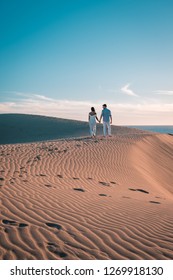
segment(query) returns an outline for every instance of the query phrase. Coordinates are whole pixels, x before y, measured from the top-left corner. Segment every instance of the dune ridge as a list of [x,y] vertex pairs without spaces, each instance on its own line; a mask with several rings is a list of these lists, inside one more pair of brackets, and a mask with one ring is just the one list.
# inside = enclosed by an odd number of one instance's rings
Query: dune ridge
[[[59,139],[68,139],[80,137],[89,136],[89,126],[87,121],[81,121],[52,117],[36,115],[20,114],[0,114],[0,126],[1,130],[0,137],[0,144],[8,144],[25,143],[45,141],[51,141]],[[131,129],[126,127],[116,126],[112,125],[112,133],[115,134],[118,128],[119,134],[124,134],[132,133]],[[97,135],[102,135],[102,125],[97,123]],[[137,129],[133,129],[134,133],[139,131]],[[87,114],[86,117],[87,120]]]
[[0,236],[0,259],[90,259],[149,259],[173,259],[173,220],[172,216],[173,208],[173,167],[172,163],[173,155],[173,138],[169,135],[145,133],[132,129],[126,133],[124,128],[123,133],[117,127],[116,134],[109,138],[99,136],[95,139],[84,137],[54,141],[22,144],[0,145],[0,160],[1,164],[0,173],[1,207]]

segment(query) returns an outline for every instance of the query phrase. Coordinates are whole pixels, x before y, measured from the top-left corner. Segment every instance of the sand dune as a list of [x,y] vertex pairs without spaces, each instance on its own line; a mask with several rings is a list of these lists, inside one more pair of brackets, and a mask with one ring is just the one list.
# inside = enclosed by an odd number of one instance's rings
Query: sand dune
[[[72,120],[50,117],[36,115],[18,114],[0,114],[0,126],[1,130],[0,137],[0,144],[6,144],[23,143],[43,141],[78,137],[85,136],[89,136],[89,131],[88,122]],[[124,127],[118,127],[119,133],[123,134],[132,133],[131,129]],[[97,123],[97,134],[102,136],[102,125]],[[117,126],[112,126],[112,132],[115,133],[117,132]]]
[[173,189],[172,185],[173,179],[173,136],[148,133],[116,127],[116,134],[111,138],[104,138],[100,136],[95,139],[84,137],[54,141],[32,143],[4,145],[0,145],[0,185],[1,193],[0,254],[0,259],[120,259],[173,259],[173,253]]

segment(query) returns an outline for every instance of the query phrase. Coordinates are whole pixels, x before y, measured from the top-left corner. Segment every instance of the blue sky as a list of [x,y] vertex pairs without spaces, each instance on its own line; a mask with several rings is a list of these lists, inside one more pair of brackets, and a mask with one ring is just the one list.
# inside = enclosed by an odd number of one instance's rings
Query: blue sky
[[113,123],[118,125],[149,124],[168,124],[173,125],[173,11],[173,0],[167,0],[26,0],[0,0],[0,113],[27,113],[61,117],[73,119],[86,120],[91,106],[95,106],[98,115],[100,115],[102,104],[107,103],[113,114]]

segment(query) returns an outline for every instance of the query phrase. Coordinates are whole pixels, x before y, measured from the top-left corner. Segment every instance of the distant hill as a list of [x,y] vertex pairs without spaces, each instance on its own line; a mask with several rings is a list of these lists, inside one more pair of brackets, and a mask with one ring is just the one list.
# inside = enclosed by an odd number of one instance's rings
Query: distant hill
[[[19,114],[0,114],[0,144],[5,144],[22,143],[42,141],[50,140],[54,140],[64,138],[69,138],[78,137],[89,136],[89,127],[88,122],[51,117],[37,115]],[[121,133],[128,133],[135,130],[129,128],[112,126],[112,134],[117,133],[117,129]],[[97,124],[97,135],[102,135],[102,124]]]

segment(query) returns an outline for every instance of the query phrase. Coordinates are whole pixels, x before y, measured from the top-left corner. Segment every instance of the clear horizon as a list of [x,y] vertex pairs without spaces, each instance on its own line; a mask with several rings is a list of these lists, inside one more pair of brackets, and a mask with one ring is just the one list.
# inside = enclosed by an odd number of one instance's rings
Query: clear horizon
[[173,35],[172,31],[173,21],[173,0],[147,0],[143,1],[129,0],[50,0],[23,0],[8,1],[2,0],[0,4],[0,32],[1,36],[0,47],[0,113],[22,113],[35,114],[87,121],[90,107],[94,105],[99,117],[101,112],[103,103],[107,103],[112,112],[114,125],[173,125],[173,85],[172,81],[173,67]]

